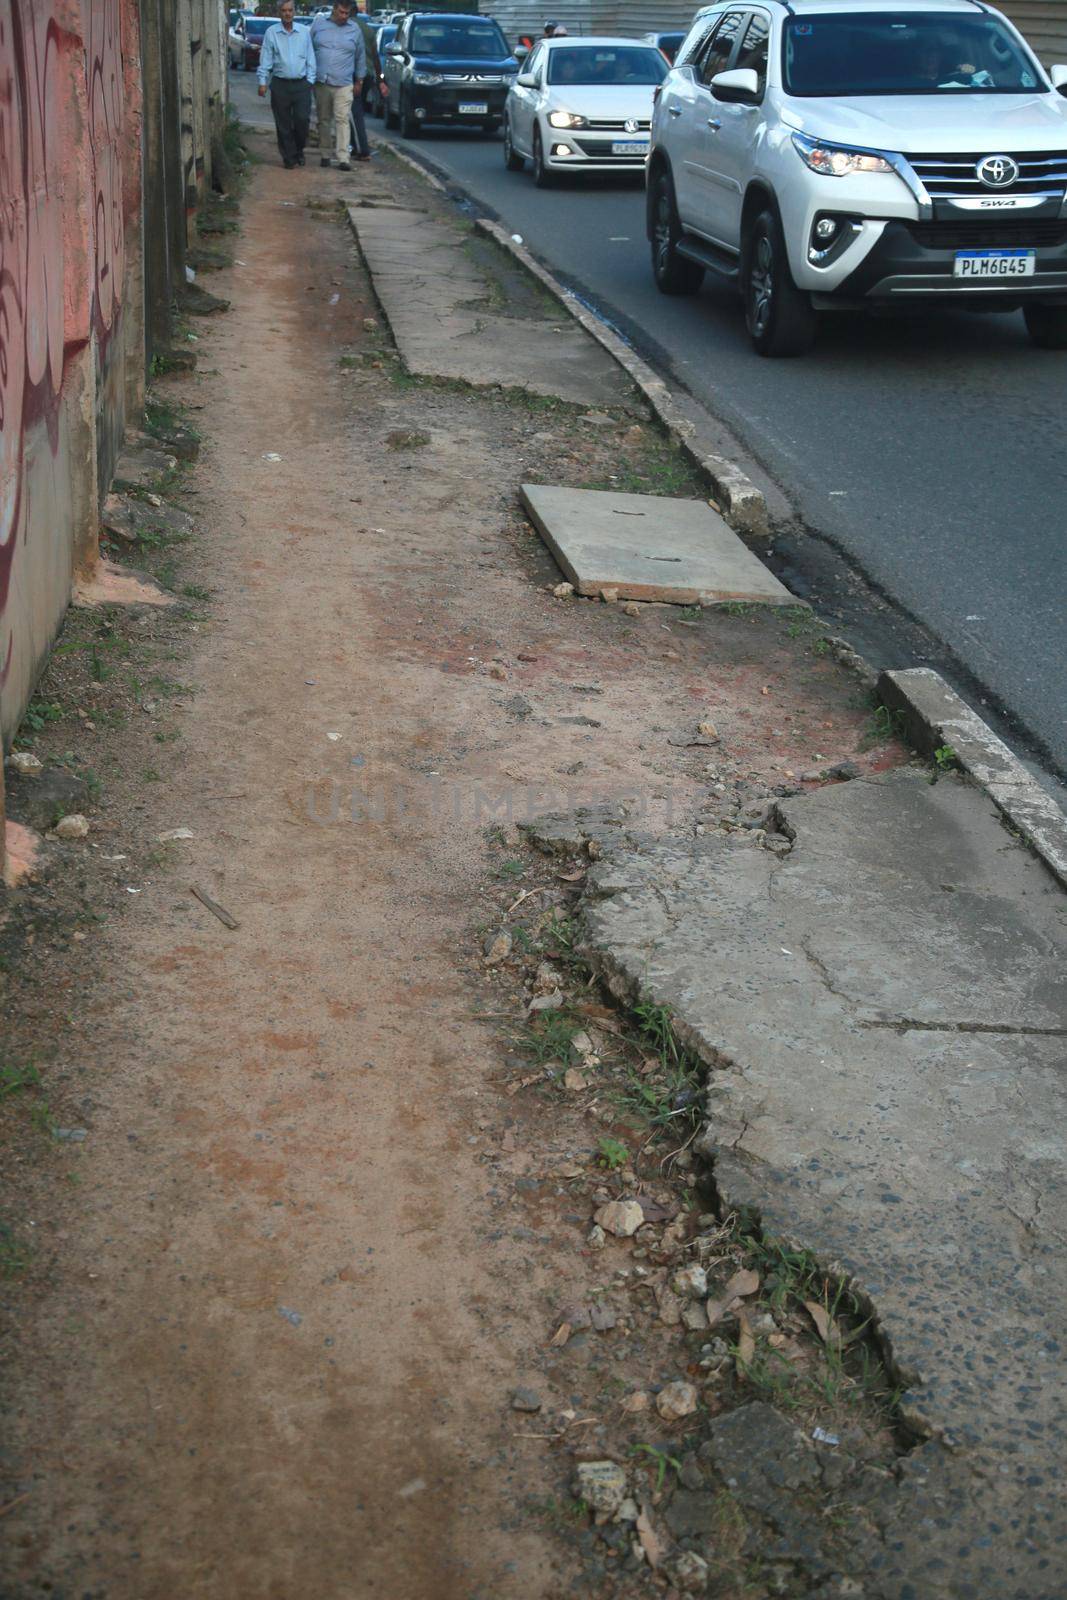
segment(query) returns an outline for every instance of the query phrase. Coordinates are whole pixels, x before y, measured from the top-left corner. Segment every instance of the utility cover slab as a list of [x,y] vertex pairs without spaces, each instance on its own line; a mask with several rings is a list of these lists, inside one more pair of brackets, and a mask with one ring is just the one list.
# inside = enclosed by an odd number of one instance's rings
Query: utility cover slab
[[749,550],[724,520],[703,501],[621,493],[578,490],[552,485],[523,484],[522,497],[531,519],[577,592],[593,597],[605,589],[616,590],[620,599],[651,600],[678,603],[745,601],[772,604],[795,604],[795,599]]

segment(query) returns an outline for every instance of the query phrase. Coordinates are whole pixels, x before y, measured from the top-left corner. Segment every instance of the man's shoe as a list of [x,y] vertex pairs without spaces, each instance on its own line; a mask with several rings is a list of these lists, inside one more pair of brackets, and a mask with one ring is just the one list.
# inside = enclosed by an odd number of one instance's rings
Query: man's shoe
[[338,163],[338,170],[345,172],[351,172],[352,168],[348,161]]
[[364,161],[368,161],[372,158],[369,153],[367,154],[361,154],[356,157],[357,160],[362,162]]
[[330,157],[320,157],[320,167],[327,168],[330,166]]
[[283,165],[286,170],[292,170],[296,164],[294,161],[284,160]]
[[295,165],[299,167],[304,167],[306,163],[304,155],[301,154],[296,157]]

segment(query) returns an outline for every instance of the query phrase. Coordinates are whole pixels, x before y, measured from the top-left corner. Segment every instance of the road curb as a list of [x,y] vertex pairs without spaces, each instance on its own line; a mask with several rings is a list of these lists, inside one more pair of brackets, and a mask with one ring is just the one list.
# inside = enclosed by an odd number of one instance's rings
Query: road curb
[[[670,389],[624,340],[593,313],[499,223],[480,217],[475,225],[514,257],[564,308],[628,374],[676,446],[708,477],[725,519],[736,529],[759,537],[770,534],[767,504],[763,493],[739,467],[714,451],[702,437],[699,426],[679,408]],[[418,161],[391,143],[383,147],[440,192],[447,192],[447,186]]]
[[989,796],[1011,827],[1021,835],[1063,887],[1067,888],[1067,816],[983,719],[955,693],[941,675],[929,667],[881,672],[878,681],[878,694],[887,708],[900,714],[910,741],[926,755],[947,746],[969,778]]

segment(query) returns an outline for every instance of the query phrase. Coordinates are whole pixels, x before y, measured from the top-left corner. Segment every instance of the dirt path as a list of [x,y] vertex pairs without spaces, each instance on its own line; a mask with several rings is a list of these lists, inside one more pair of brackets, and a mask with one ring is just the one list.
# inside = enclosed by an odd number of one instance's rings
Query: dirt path
[[[733,738],[732,769],[765,780],[810,747],[801,682],[762,709],[759,685],[785,683],[766,636],[724,619],[728,650],[712,675],[703,643],[652,613],[635,625],[607,607],[561,605],[544,592],[554,570],[511,509],[521,464],[543,454],[538,416],[341,370],[337,352],[363,344],[374,307],[341,223],[290,204],[301,178],[270,168],[257,175],[237,253],[247,265],[212,283],[235,304],[200,344],[203,376],[187,386],[207,443],[193,480],[206,533],[197,576],[218,594],[187,670],[198,688],[150,826],[193,829],[176,870],[157,874],[126,918],[106,931],[107,973],[83,1002],[75,1051],[95,1098],[80,1198],[55,1202],[56,1263],[12,1372],[19,1394],[8,1462],[29,1495],[8,1520],[7,1593],[151,1600],[532,1597],[576,1592],[575,1552],[522,1508],[552,1493],[560,1477],[540,1442],[516,1442],[508,1391],[538,1374],[553,1304],[588,1285],[587,1207],[567,1216],[565,1196],[530,1230],[525,1207],[549,1168],[574,1149],[574,1125],[540,1104],[527,1113],[500,1092],[505,1044],[474,1017],[487,1003],[475,927],[496,922],[512,886],[493,880],[485,828],[496,819],[476,798],[527,784],[642,786],[685,807],[698,794],[706,752],[677,752],[666,736],[714,699]],[[840,689],[833,740],[851,750],[862,715]],[[231,933],[186,892],[199,883],[240,920]],[[397,429],[423,429],[426,448],[389,447]]]

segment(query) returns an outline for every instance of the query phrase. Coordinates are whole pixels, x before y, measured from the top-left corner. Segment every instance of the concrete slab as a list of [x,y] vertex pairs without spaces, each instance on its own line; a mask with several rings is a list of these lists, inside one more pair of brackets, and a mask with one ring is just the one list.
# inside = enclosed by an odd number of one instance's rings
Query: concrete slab
[[619,405],[621,382],[617,366],[605,351],[566,315],[548,313],[542,318],[510,316],[497,305],[492,285],[464,247],[464,236],[440,221],[430,222],[423,213],[402,210],[366,209],[354,203],[345,208],[362,250],[378,297],[406,367],[416,375],[455,379],[477,385],[514,387],[584,405]]
[[1051,1597],[1067,1564],[1062,1499],[1067,1428],[1067,1372],[1060,1349],[1067,1296],[1067,900],[1041,864],[1006,832],[992,800],[964,781],[905,769],[881,778],[828,787],[778,807],[796,841],[782,858],[737,835],[681,842],[647,840],[638,851],[616,849],[592,871],[585,917],[593,958],[617,992],[671,1005],[679,1030],[711,1065],[705,1145],[725,1205],[753,1208],[770,1232],[798,1243],[850,1276],[871,1302],[905,1387],[904,1414],[929,1441],[894,1490],[893,1530],[863,1588],[864,1595]]
[[605,588],[616,590],[620,599],[651,600],[680,603],[742,601],[795,605],[795,598],[746,547],[738,536],[706,502],[657,496],[578,490],[551,485],[523,484],[521,497],[534,524],[578,593],[597,596]]

